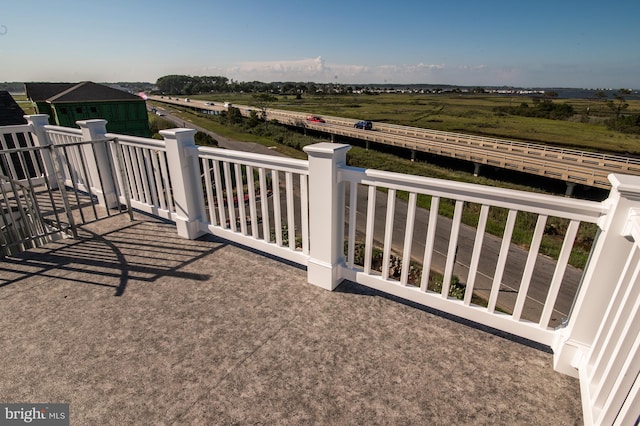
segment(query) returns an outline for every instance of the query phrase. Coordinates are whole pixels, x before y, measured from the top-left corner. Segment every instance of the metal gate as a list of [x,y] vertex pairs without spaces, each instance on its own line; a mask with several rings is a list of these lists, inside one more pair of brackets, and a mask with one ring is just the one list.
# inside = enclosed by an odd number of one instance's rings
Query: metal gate
[[122,173],[118,144],[115,138],[90,141],[81,141],[44,147],[21,146],[19,141],[14,141],[14,148],[0,150],[0,256],[5,256],[40,246],[56,239],[77,236],[77,226],[127,212],[133,220],[127,186],[116,184],[126,177],[126,173]]

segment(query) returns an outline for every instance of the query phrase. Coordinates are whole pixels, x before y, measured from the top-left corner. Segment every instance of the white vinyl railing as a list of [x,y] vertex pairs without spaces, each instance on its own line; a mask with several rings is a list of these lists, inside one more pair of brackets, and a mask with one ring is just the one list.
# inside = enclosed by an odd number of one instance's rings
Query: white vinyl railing
[[201,167],[207,223],[207,230],[235,241],[240,241],[249,246],[305,265],[309,254],[308,193],[308,166],[306,161],[225,150],[224,149],[200,147],[198,150]]
[[[347,145],[322,143],[305,147],[307,161],[195,146],[193,129],[162,130],[163,141],[105,134],[105,120],[78,122],[83,140],[117,139],[118,182],[102,182],[101,198],[108,208],[110,200],[122,200],[123,192],[131,192],[133,206],[174,221],[180,236],[191,239],[210,233],[306,266],[309,283],[332,290],[346,279],[552,347],[556,371],[580,377],[586,424],[631,424],[638,418],[640,323],[640,245],[640,177],[610,174],[612,190],[607,201],[593,202],[346,166]],[[45,145],[60,137],[78,138],[78,130],[47,127],[40,115],[29,117],[34,144]],[[594,243],[584,273],[568,264],[579,230],[591,226]],[[560,251],[553,257],[540,254],[546,234],[554,230],[552,223],[565,223],[556,237],[562,240]],[[525,218],[530,224],[530,239],[524,248],[512,243],[516,222]],[[486,234],[493,211],[503,212],[503,232],[499,237]],[[451,220],[441,215],[444,206],[451,206]],[[476,219],[462,221],[473,210]],[[100,163],[100,151],[95,151],[95,162]]]
[[[578,228],[581,223],[596,223],[604,212],[601,203],[542,195],[373,170],[346,167],[340,170],[340,180],[348,185],[348,247],[345,277],[363,284],[371,285],[402,297],[548,345],[554,341],[554,331],[549,325],[560,293]],[[539,257],[539,249],[550,217],[565,219],[568,223],[558,261]],[[511,242],[515,223],[522,214],[534,215],[535,229],[528,249],[515,254]],[[495,208],[506,209],[508,213],[501,241],[492,254],[486,240],[485,231],[490,210]],[[361,267],[353,263],[357,227],[358,198],[367,203],[364,221],[364,261]],[[466,226],[467,237],[473,238],[473,246],[464,246],[461,237],[463,212],[472,203],[478,206],[479,216],[476,227]],[[442,259],[437,269],[443,274],[437,292],[429,289],[430,275],[438,251]],[[464,293],[457,298],[452,296],[450,287],[456,267],[461,276],[454,280],[464,282]],[[376,238],[382,251],[382,264],[379,272],[373,271],[371,265]],[[454,204],[453,220],[447,220],[438,214],[440,202]],[[396,277],[390,276],[390,257],[393,251],[400,253],[400,267]],[[416,261],[423,270],[414,283],[408,283],[412,260]],[[506,282],[505,272],[509,268],[519,267],[520,271],[515,282]],[[418,196],[427,196],[431,198],[429,210],[416,208]],[[401,192],[407,193],[408,203],[399,211],[397,196]],[[384,229],[376,233],[376,215],[384,213]],[[381,209],[377,200],[382,188],[386,193],[386,203]],[[476,288],[483,288],[480,304],[472,302],[472,297],[477,296]],[[538,287],[534,301],[528,292],[532,282]],[[424,225],[417,230],[419,215],[424,217]],[[466,251],[464,265],[459,261],[462,251]],[[437,250],[436,238],[442,239],[441,249]],[[532,306],[523,317],[525,303]],[[402,220],[394,220],[398,213],[402,213]],[[358,191],[365,193],[365,197],[358,196]],[[563,312],[567,317],[570,306]]]
[[106,137],[113,137],[117,139],[119,152],[115,162],[120,161],[121,172],[125,174],[125,178],[118,180],[119,194],[124,194],[127,190],[130,194],[132,207],[139,209],[166,219],[174,220],[176,211],[172,193],[171,181],[168,169],[168,160],[164,141],[142,138],[131,136],[107,134]]

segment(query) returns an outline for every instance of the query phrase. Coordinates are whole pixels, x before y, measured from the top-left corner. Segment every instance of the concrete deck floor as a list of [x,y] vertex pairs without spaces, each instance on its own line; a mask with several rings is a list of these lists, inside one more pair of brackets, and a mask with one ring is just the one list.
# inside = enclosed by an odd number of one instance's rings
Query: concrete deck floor
[[79,240],[64,240],[0,261],[0,372],[0,402],[69,402],[72,425],[183,424],[395,424],[510,424],[569,425],[582,423],[578,380],[554,372],[551,354],[438,315],[349,282],[330,292],[306,284],[306,271],[213,238],[191,241],[178,238],[173,225],[137,213],[133,223],[124,215],[83,226]]

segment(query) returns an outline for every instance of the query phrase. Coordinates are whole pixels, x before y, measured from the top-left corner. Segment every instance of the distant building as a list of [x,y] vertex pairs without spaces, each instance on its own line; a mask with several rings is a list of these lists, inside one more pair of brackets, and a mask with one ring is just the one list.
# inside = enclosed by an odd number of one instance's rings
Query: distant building
[[83,82],[79,83],[25,83],[26,96],[33,102],[37,113],[49,115],[50,124],[68,127],[77,127],[76,121],[99,118],[107,120],[107,131],[111,132],[144,137],[151,137],[145,100],[135,95],[103,85],[91,82]]
[[24,112],[9,93],[8,91],[0,91],[0,126],[7,126],[24,124],[28,123],[24,117]]

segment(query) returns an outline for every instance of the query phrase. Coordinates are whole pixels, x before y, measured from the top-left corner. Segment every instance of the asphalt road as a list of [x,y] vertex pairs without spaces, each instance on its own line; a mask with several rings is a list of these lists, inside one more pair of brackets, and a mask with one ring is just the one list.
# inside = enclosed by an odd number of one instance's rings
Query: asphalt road
[[[522,318],[538,322],[556,265],[556,261],[544,255],[539,255],[536,264]],[[512,243],[509,250],[507,265],[504,272],[497,307],[510,311],[514,306],[527,257],[528,251]],[[487,300],[489,296],[502,239],[489,234],[485,234],[474,290]],[[552,327],[558,326],[568,315],[582,275],[582,270],[568,266],[550,323]],[[220,147],[234,150],[272,155],[282,155],[275,150],[256,143],[236,141],[224,137],[202,128],[180,118],[171,115],[170,110],[164,109],[164,118],[174,122],[177,126],[191,128],[208,134],[218,141]],[[454,271],[462,283],[467,283],[470,261],[475,240],[476,228],[461,224],[458,240],[458,249]],[[444,272],[452,221],[445,217],[439,216],[436,228],[435,250],[431,268],[440,273]],[[415,215],[414,236],[412,243],[412,259],[421,263],[424,253],[429,213],[426,209],[418,208]],[[397,198],[394,219],[394,229],[392,246],[395,252],[402,253],[407,212],[407,202]],[[380,248],[384,239],[386,213],[387,195],[379,191],[376,200],[376,208],[374,232],[374,239]],[[358,234],[364,234],[366,223],[367,196],[365,188],[360,188],[358,194],[356,222]],[[282,203],[286,205],[284,188],[281,192]]]

